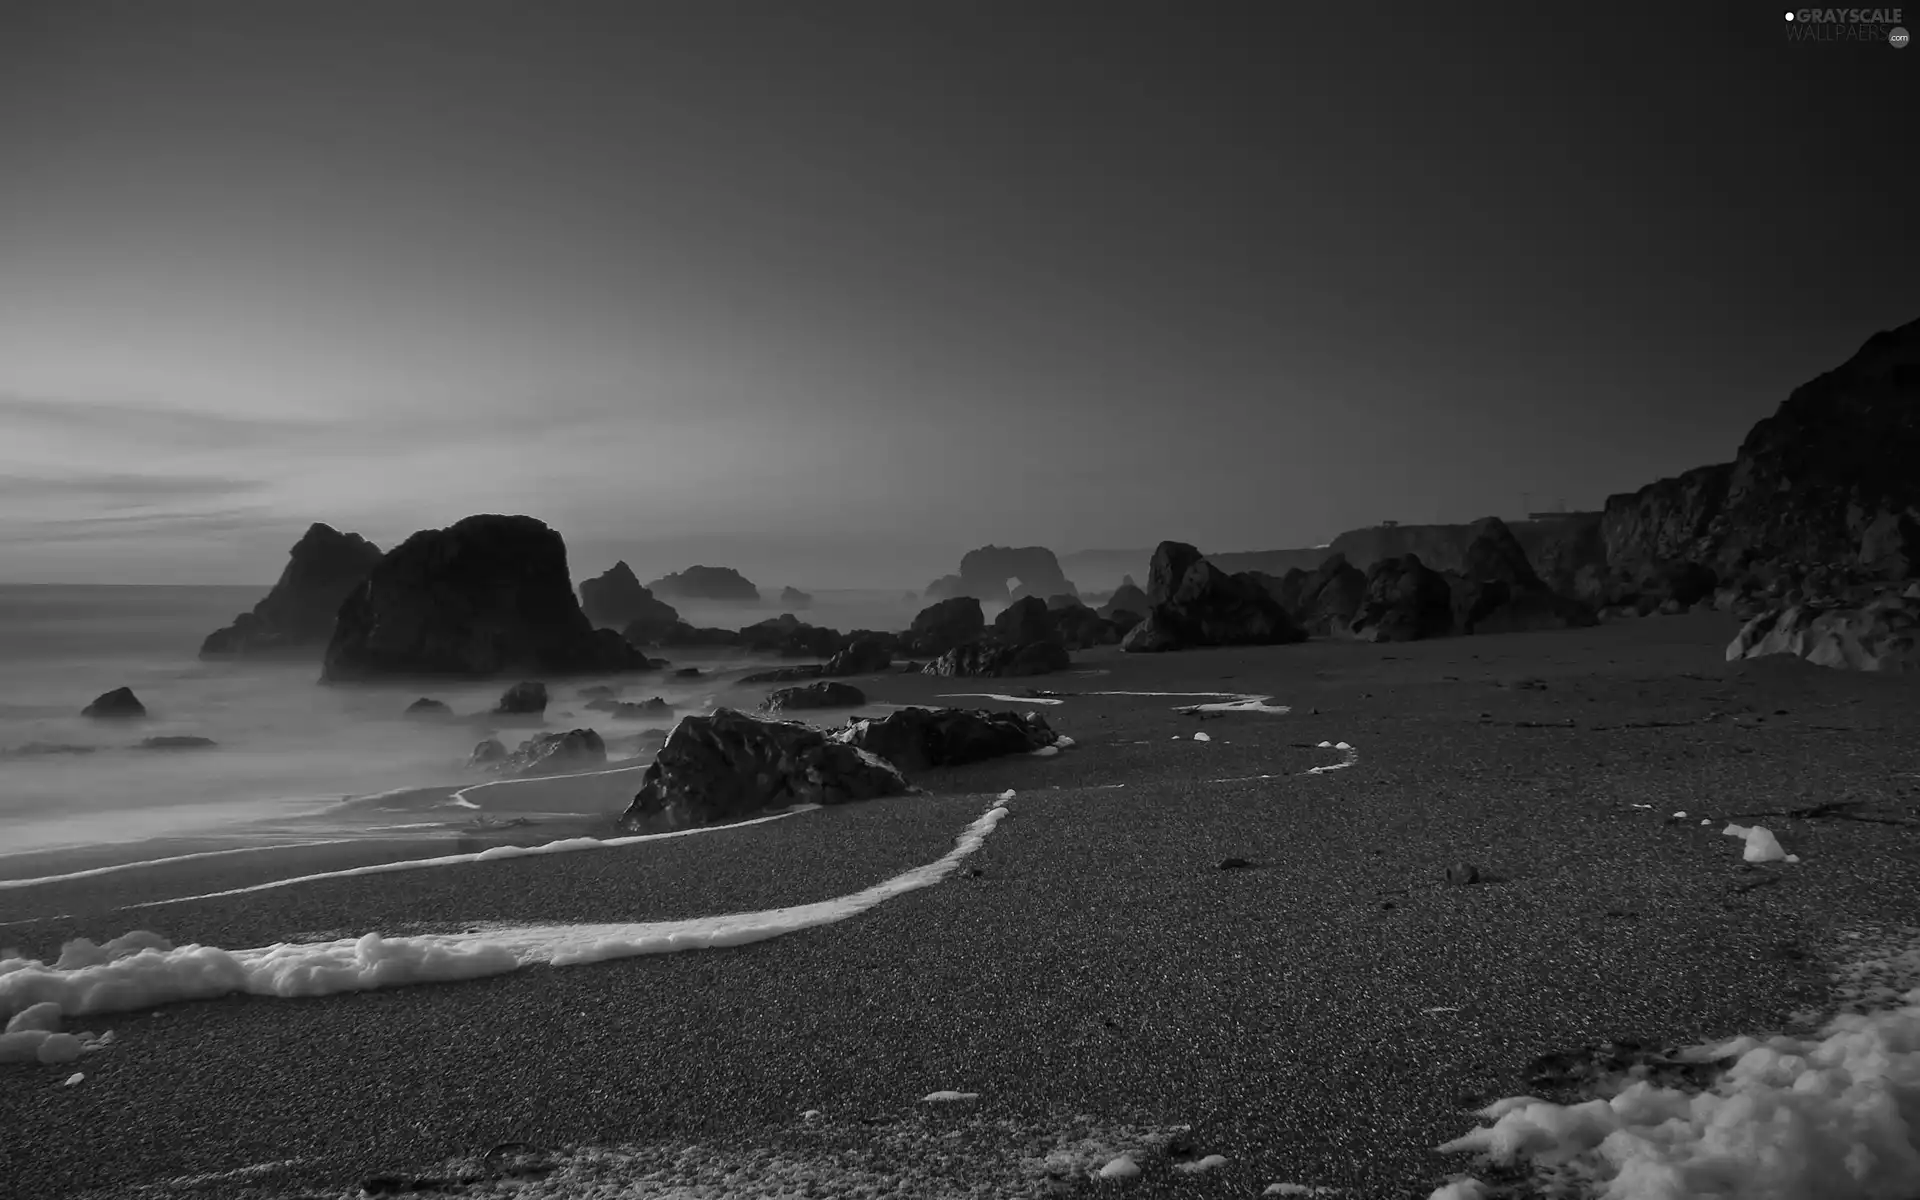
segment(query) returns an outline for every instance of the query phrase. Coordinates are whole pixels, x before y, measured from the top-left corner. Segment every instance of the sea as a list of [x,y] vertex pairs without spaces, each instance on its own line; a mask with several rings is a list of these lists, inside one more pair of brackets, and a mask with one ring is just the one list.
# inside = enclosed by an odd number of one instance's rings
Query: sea
[[[616,813],[633,793],[638,776],[615,774],[567,784],[463,789],[494,778],[465,764],[478,741],[496,736],[510,748],[543,729],[598,728],[613,758],[647,731],[723,704],[751,708],[767,689],[736,686],[739,677],[774,663],[722,651],[670,650],[673,665],[702,667],[704,678],[679,680],[671,673],[548,681],[551,697],[545,724],[502,725],[487,715],[509,681],[328,685],[319,683],[319,653],[290,661],[200,661],[201,640],[265,596],[265,586],[0,585],[0,878],[26,876],[51,853],[117,848],[115,862],[187,850],[338,838],[450,836],[490,822]],[[818,592],[801,620],[842,629],[904,629],[919,605],[899,591]],[[582,687],[614,685],[628,701],[660,696],[674,706],[673,716],[622,722],[585,708]],[[136,722],[99,721],[80,714],[95,697],[122,686],[131,688],[150,714]],[[694,624],[732,628],[779,614],[772,602],[757,608],[681,608]],[[438,721],[403,718],[406,706],[424,695],[447,703],[456,716]],[[147,738],[210,738],[210,748],[143,748]],[[887,706],[809,715],[826,725]]]

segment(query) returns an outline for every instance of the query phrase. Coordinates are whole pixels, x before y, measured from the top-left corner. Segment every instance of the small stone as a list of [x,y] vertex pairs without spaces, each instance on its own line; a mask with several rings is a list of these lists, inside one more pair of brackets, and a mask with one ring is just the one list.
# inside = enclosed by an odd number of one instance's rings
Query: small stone
[[1463,886],[1475,884],[1480,881],[1480,873],[1474,865],[1466,862],[1456,862],[1446,869],[1445,876],[1448,883],[1457,886]]
[[1227,870],[1248,868],[1253,865],[1249,860],[1241,857],[1228,857],[1221,860],[1218,865],[1218,869]]

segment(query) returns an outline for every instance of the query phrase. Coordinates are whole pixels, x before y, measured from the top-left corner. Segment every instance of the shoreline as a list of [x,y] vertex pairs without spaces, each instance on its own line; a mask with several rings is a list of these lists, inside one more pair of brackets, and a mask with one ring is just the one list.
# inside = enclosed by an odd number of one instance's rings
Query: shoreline
[[[18,924],[18,892],[0,891],[0,942],[43,956],[68,937],[109,938],[136,928],[234,949],[308,935],[517,923],[669,920],[843,896],[941,856],[993,795],[1014,788],[1010,817],[956,875],[846,921],[752,945],[300,1000],[236,996],[75,1022],[123,1040],[83,1060],[76,1088],[41,1068],[0,1072],[0,1110],[20,1186],[65,1196],[82,1180],[116,1195],[157,1180],[299,1157],[273,1181],[345,1196],[370,1174],[431,1172],[502,1141],[728,1147],[863,1147],[906,1178],[935,1150],[984,1173],[1084,1114],[1105,1124],[1190,1125],[1197,1145],[1229,1163],[1197,1178],[1150,1172],[1138,1194],[1251,1195],[1276,1179],[1346,1188],[1347,1197],[1423,1195],[1471,1162],[1431,1150],[1478,1125],[1470,1107],[1522,1091],[1531,1058],[1612,1037],[1683,1043],[1782,1027],[1795,1011],[1827,1004],[1859,930],[1911,922],[1920,905],[1911,822],[1920,820],[1920,747],[1885,735],[1912,711],[1916,684],[1784,662],[1722,663],[1723,624],[1684,616],[1579,632],[1381,646],[1333,644],[1159,656],[1080,655],[1111,690],[1268,693],[1290,713],[1178,714],[1174,697],[1073,695],[1042,711],[1078,748],[925,774],[933,795],[834,807],[751,828],[615,849],[314,882],[253,895]],[[1746,864],[1721,827],[1733,817],[1772,828],[1800,864]],[[887,701],[932,703],[951,680],[887,677],[872,689]],[[1786,816],[1839,794],[1864,800],[1879,823]],[[1352,768],[1306,776],[1321,740],[1356,746]],[[944,1088],[982,1095],[964,1116],[933,1113],[918,1098]],[[1448,886],[1443,870],[1456,859],[1479,865],[1481,885]],[[201,859],[180,869],[203,892],[226,864]],[[1670,821],[1676,805],[1713,824]]]

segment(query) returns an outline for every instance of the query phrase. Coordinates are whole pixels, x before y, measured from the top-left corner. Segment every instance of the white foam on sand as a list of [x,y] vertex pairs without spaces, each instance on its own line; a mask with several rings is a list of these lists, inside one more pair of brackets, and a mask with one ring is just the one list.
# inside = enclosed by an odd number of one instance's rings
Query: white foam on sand
[[1049,705],[1063,704],[1065,700],[1055,697],[1021,696],[993,693],[950,693],[939,694],[939,698],[981,698],[1010,703]]
[[54,1003],[67,1015],[131,1011],[170,1002],[212,998],[239,993],[287,997],[310,996],[497,975],[534,965],[564,966],[651,954],[740,945],[845,920],[902,894],[939,883],[982,844],[1008,812],[1005,794],[960,834],[953,849],[939,859],[851,895],[789,908],[660,922],[565,925],[483,925],[465,933],[383,938],[379,933],[324,942],[290,943],[233,951],[202,945],[174,947],[151,933],[132,933],[99,946],[82,938],[67,944],[54,964],[18,957],[0,958],[0,1016],[39,1004]]
[[466,786],[453,793],[446,802],[451,805],[474,809],[483,807],[469,798],[469,794],[490,788],[531,784],[552,784],[555,780],[603,776],[644,770],[653,763],[651,759],[646,762],[594,771],[579,772],[488,780]]
[[[1711,1087],[1697,1092],[1636,1081],[1613,1096],[1564,1106],[1525,1096],[1503,1099],[1479,1111],[1490,1123],[1438,1148],[1445,1153],[1475,1152],[1498,1164],[1526,1163],[1541,1184],[1604,1200],[1686,1200],[1701,1196],[1737,1197],[1741,1200],[1912,1200],[1920,1186],[1920,986],[1913,986],[1886,1008],[1837,1014],[1811,1036],[1750,1036],[1689,1048],[1685,1058],[1734,1061]],[[1839,1000],[1857,1002],[1885,995],[1859,986],[1863,977],[1916,984],[1911,968],[1920,961],[1920,930],[1874,931],[1836,976]],[[1430,1200],[1472,1200],[1495,1193],[1477,1180],[1463,1177],[1432,1193]]]
[[[231,855],[259,853],[272,850],[306,848],[327,845],[343,844],[356,839],[325,839],[287,843],[278,843],[199,852],[123,863],[54,875],[29,878],[0,880],[0,890],[14,889],[102,876],[114,873],[181,862]],[[395,826],[387,828],[407,828],[407,826]]]

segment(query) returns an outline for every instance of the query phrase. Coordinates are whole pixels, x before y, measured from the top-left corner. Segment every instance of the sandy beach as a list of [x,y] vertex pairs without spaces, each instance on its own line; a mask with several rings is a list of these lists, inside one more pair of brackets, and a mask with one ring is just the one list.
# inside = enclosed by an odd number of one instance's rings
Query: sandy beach
[[[373,1176],[453,1178],[497,1145],[625,1147],[622,1171],[682,1182],[610,1195],[1049,1195],[1102,1186],[1035,1168],[1050,1148],[1174,1131],[1226,1165],[1190,1175],[1148,1158],[1129,1195],[1252,1196],[1276,1181],[1340,1189],[1342,1197],[1420,1197],[1472,1162],[1432,1149],[1476,1126],[1472,1108],[1527,1090],[1523,1069],[1539,1055],[1611,1038],[1679,1044],[1784,1027],[1797,1012],[1826,1009],[1847,956],[1920,911],[1920,680],[1825,670],[1793,659],[1725,664],[1732,619],[1703,613],[1562,632],[1385,645],[1337,643],[1127,657],[1110,648],[1076,654],[1072,673],[993,684],[1051,690],[1055,705],[940,698],[984,682],[895,675],[858,680],[874,701],[1040,709],[1077,747],[919,776],[930,794],[798,814],[779,821],[635,846],[336,879],[123,912],[125,906],[418,855],[415,844],[371,841],[197,860],[0,892],[0,945],[51,960],[66,939],[152,930],[176,942],[242,948],[293,940],[466,929],[478,922],[634,922],[776,908],[849,894],[937,858],[1008,788],[1011,814],[954,876],[840,923],[749,945],[311,999],[237,997],[73,1021],[117,1036],[69,1087],[54,1067],[0,1071],[0,1191],[11,1196],[352,1196]],[[1290,713],[1180,714],[1190,698],[1100,692],[1240,692],[1270,696]],[[1799,863],[1745,864],[1727,822],[1768,826]],[[1451,887],[1443,873],[1456,860],[1476,865],[1481,883]],[[979,1095],[959,1106],[919,1102],[943,1088]],[[1319,742],[1350,742],[1352,766],[1309,775],[1342,759]]]

